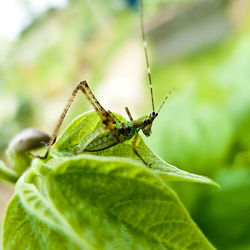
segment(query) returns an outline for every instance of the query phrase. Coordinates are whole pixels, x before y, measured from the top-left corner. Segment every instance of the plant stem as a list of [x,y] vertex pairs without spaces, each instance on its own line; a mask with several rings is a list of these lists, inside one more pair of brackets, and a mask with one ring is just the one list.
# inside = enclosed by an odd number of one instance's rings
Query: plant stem
[[12,183],[16,183],[19,177],[18,176],[15,171],[11,170],[11,169],[6,167],[4,163],[0,159],[0,179],[3,179],[8,181]]

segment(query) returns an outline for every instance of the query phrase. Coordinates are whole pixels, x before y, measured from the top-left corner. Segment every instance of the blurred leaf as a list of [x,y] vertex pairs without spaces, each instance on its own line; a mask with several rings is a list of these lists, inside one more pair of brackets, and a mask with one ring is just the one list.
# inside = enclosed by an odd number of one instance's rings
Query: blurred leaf
[[[186,87],[186,90],[175,99],[170,102],[166,111],[162,111],[157,121],[155,122],[153,130],[157,131],[161,131],[160,134],[152,136],[152,145],[156,147],[159,154],[165,157],[169,161],[179,165],[188,170],[193,170],[205,173],[215,171],[217,163],[223,160],[228,152],[232,137],[233,129],[228,115],[222,112],[222,109],[204,99],[200,100],[199,95],[195,89],[191,87]],[[207,172],[204,171],[207,167]]]
[[26,154],[31,150],[39,148],[44,145],[41,143],[48,143],[50,139],[50,136],[36,129],[30,128],[28,128],[18,133],[10,142],[8,148],[6,152],[11,168],[20,176],[22,175],[24,171],[26,171],[29,166],[30,168],[31,160],[32,162],[32,158],[30,155]]
[[250,219],[250,200],[248,199],[250,190],[250,169],[239,168],[237,169],[226,169],[219,171],[216,179],[221,185],[221,192],[210,192],[209,194],[201,196],[193,215],[209,239],[213,239],[213,243],[220,249],[226,249],[230,250],[239,249],[250,249],[250,241],[249,237],[250,225],[249,223]]
[[[250,104],[248,94],[250,90],[248,82],[250,75],[248,70],[250,61],[250,38],[248,34],[243,34],[239,37],[236,37],[233,41],[223,44],[216,49],[183,60],[170,66],[168,71],[163,75],[163,79],[158,78],[156,82],[163,82],[170,77],[170,81],[182,85],[181,90],[177,93],[178,97],[169,102],[166,112],[162,111],[157,121],[154,125],[156,131],[161,131],[161,136],[152,137],[152,145],[156,148],[157,152],[169,161],[182,166],[184,169],[192,171],[196,169],[205,174],[214,174],[218,169],[219,164],[225,164],[225,161],[232,159],[237,151],[242,149],[236,143],[240,139],[247,149],[250,145],[246,142],[249,135],[248,122],[249,124]],[[160,91],[166,85],[159,86]]]

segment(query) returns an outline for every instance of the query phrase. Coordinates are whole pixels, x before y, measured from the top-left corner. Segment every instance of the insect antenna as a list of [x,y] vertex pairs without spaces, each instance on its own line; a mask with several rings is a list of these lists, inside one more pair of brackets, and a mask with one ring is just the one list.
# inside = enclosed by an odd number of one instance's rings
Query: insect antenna
[[161,105],[160,106],[159,110],[158,111],[157,113],[158,115],[162,107],[165,103],[167,99],[168,99],[172,92],[172,90],[170,90],[166,97],[164,99]]
[[144,51],[145,55],[146,63],[148,77],[150,88],[151,97],[152,105],[153,112],[155,112],[155,108],[153,94],[152,83],[151,72],[150,68],[148,55],[147,48],[147,44],[145,36],[145,32],[143,19],[143,0],[139,0],[139,6],[140,20],[141,34],[143,42],[144,47]]

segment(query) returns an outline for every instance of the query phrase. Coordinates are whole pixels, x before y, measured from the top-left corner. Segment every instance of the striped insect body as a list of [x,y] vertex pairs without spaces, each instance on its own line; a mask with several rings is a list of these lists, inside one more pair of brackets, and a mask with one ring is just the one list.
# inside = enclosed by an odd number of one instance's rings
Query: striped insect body
[[78,148],[77,152],[78,154],[82,152],[93,152],[103,150],[111,147],[117,144],[116,140],[115,139],[110,132],[110,130],[106,128],[101,128],[89,134],[78,144]]

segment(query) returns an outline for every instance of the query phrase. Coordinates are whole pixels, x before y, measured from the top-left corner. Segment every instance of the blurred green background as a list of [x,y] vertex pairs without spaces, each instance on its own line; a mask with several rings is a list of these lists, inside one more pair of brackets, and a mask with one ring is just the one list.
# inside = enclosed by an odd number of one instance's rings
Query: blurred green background
[[[190,1],[145,0],[145,22],[151,66],[155,102],[158,107],[170,89],[174,89],[173,94],[154,123],[152,136],[144,140],[152,150],[168,162],[184,170],[208,176],[220,184],[221,189],[198,184],[182,183],[169,183],[177,192],[193,218],[211,242],[219,249],[250,249],[250,129],[250,4],[249,0],[210,0]],[[0,36],[0,150],[1,158],[6,160],[4,153],[8,143],[15,134],[27,127],[35,127],[46,132],[51,133],[66,102],[77,83],[86,79],[99,100],[105,108],[126,115],[123,107],[128,106],[134,118],[151,113],[151,107],[142,42],[140,35],[138,13],[136,9],[136,1],[114,0],[72,0],[64,3],[63,7],[50,7],[38,12],[32,8],[34,1],[26,0],[17,2],[30,18],[19,35],[11,39]],[[80,94],[67,117],[64,127],[78,114],[92,109],[83,96]],[[13,191],[13,187],[0,181],[0,212],[2,217],[5,206]]]

